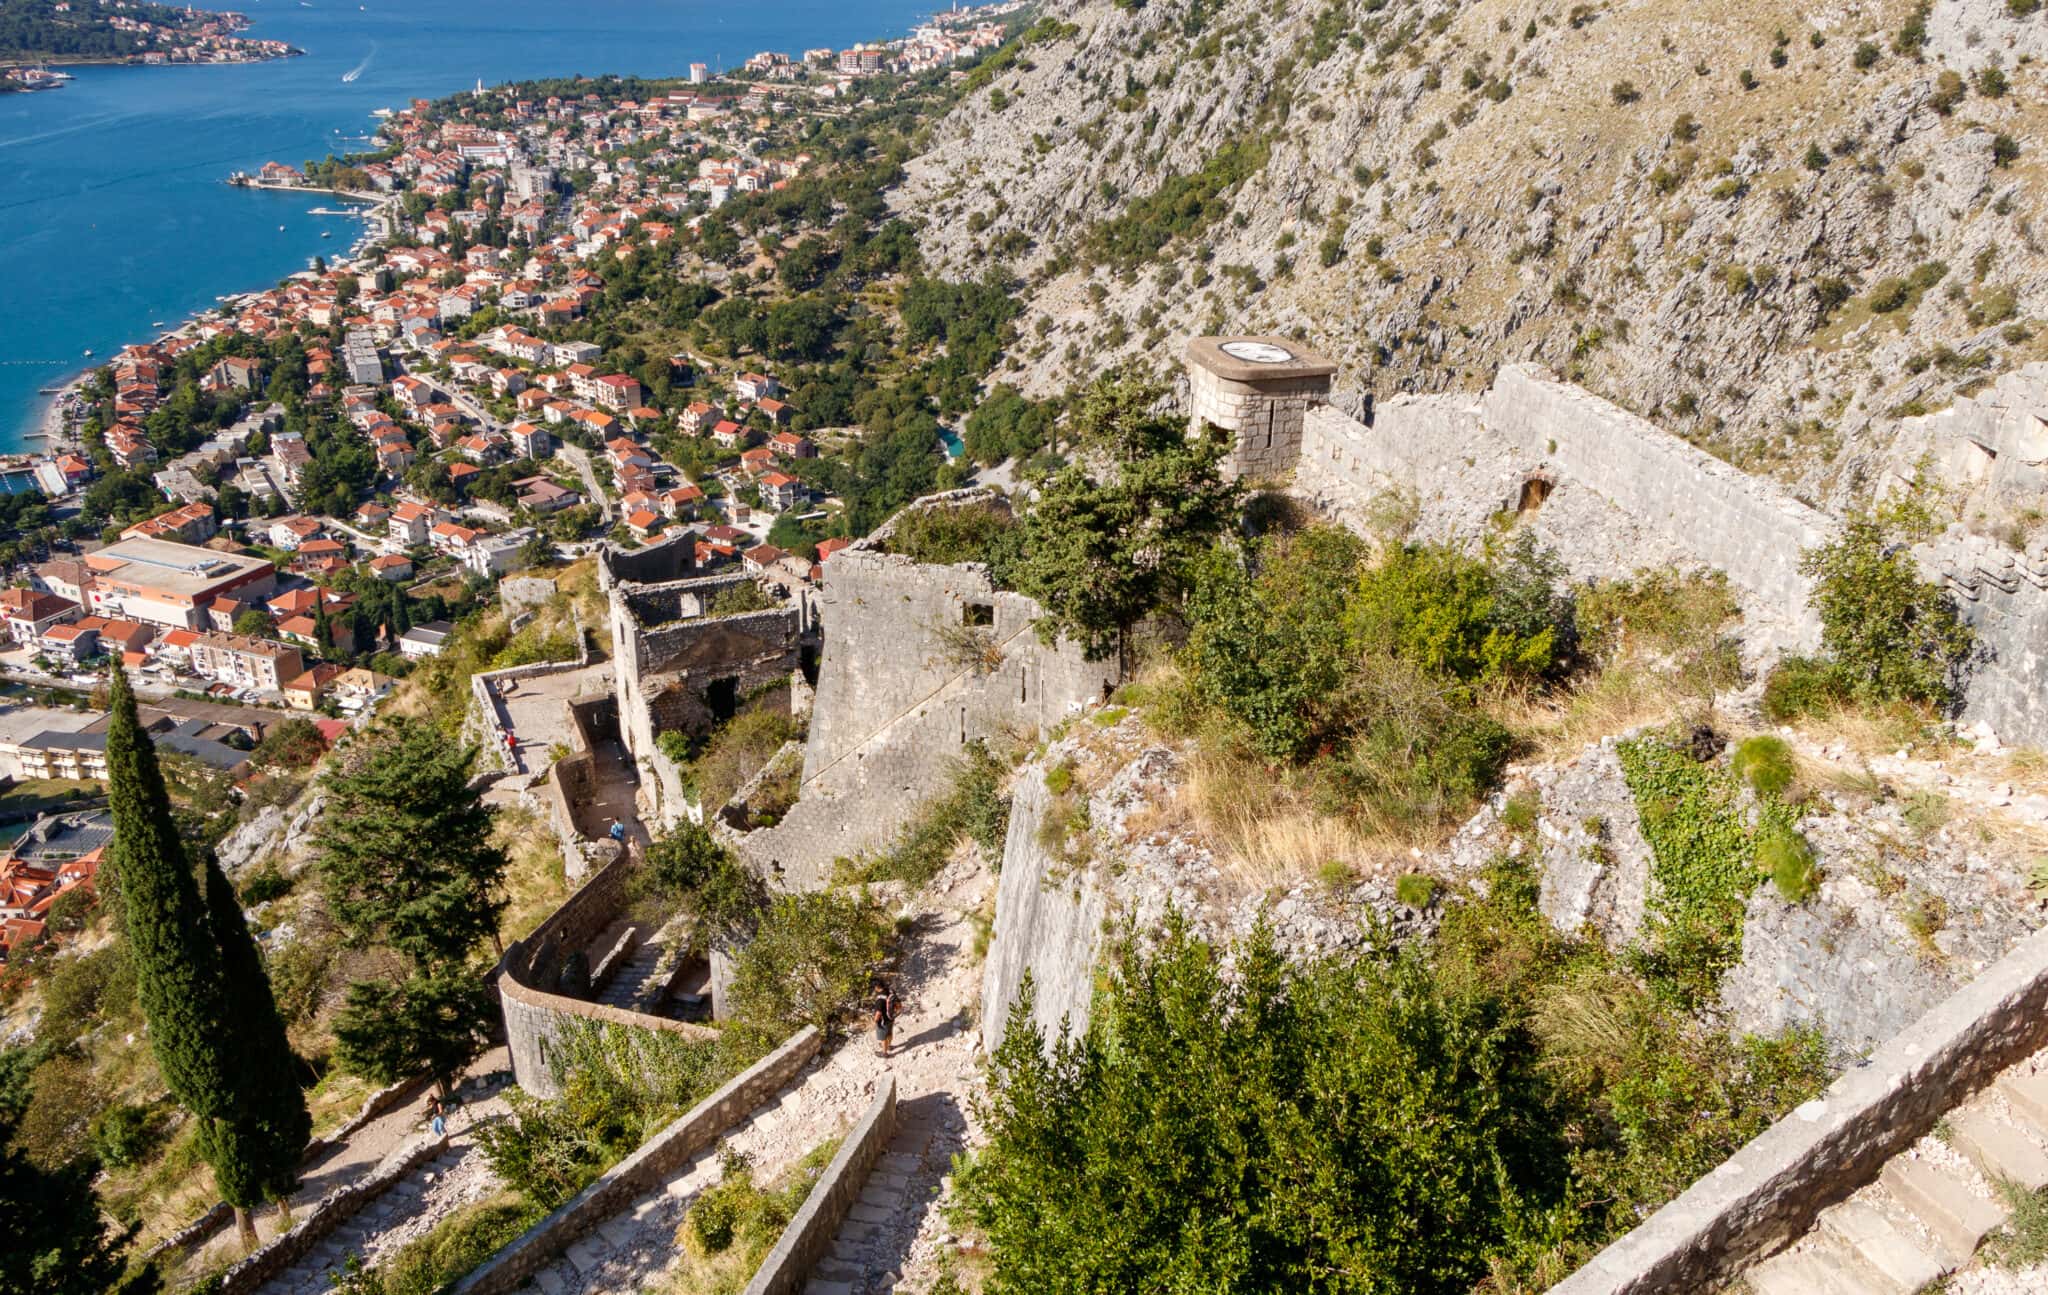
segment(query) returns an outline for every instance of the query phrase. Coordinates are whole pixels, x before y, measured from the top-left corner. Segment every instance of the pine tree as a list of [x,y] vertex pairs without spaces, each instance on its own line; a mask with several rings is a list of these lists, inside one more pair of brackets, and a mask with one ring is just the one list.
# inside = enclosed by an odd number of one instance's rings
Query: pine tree
[[210,924],[219,950],[227,1008],[225,1046],[246,1061],[237,1071],[240,1093],[231,1137],[236,1162],[245,1176],[245,1186],[236,1194],[249,1201],[264,1196],[276,1202],[285,1225],[290,1226],[289,1198],[298,1185],[298,1167],[311,1134],[311,1119],[298,1078],[298,1064],[279,1017],[264,962],[248,930],[235,890],[209,850],[203,863]]
[[352,945],[387,947],[404,957],[410,973],[402,983],[364,982],[352,986],[336,1026],[339,1062],[353,1071],[385,1083],[428,1068],[446,1088],[462,1065],[483,1051],[495,1020],[495,1005],[473,956],[494,935],[505,903],[499,890],[507,856],[490,842],[491,815],[468,780],[476,749],[452,744],[431,725],[400,719],[369,734],[366,751],[348,770],[328,777],[328,803],[314,838],[318,867],[333,916]]
[[7,1241],[0,1248],[0,1295],[98,1295],[116,1288],[122,1269],[121,1250],[137,1229],[111,1235],[106,1230],[85,1164],[79,1162],[55,1172],[44,1171],[13,1145],[13,1114],[0,1109],[0,1218],[6,1219]]

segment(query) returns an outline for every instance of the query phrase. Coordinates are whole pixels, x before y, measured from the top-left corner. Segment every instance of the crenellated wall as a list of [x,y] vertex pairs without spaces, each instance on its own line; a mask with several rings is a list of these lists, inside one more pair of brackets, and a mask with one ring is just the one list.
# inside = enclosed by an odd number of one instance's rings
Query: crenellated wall
[[1962,721],[1985,724],[2006,744],[2048,746],[2048,682],[2042,668],[2048,661],[2048,541],[2036,541],[2023,552],[1953,526],[1946,534],[1914,551],[1924,571],[1954,594],[1959,611],[1977,634],[1976,650],[1968,675]]

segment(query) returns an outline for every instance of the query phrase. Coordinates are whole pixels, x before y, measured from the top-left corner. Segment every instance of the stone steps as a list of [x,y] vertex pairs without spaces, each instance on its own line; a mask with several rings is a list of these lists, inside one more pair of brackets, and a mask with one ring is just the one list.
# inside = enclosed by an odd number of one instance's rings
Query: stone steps
[[1881,1168],[1876,1186],[1823,1211],[1809,1235],[1743,1274],[1754,1295],[1916,1295],[1971,1261],[1986,1237],[2004,1223],[2010,1211],[1996,1193],[2003,1182],[2034,1192],[2048,1186],[2048,1063],[2047,1052],[2002,1077],[1993,1088],[1962,1103],[1938,1127],[1940,1137],[1962,1162],[1937,1154],[1900,1153]]

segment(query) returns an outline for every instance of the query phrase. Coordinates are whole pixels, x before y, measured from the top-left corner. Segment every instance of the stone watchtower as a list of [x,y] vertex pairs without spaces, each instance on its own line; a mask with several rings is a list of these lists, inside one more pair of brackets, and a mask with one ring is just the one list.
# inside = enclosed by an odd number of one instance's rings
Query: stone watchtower
[[1188,342],[1191,433],[1207,423],[1234,435],[1235,447],[1224,466],[1228,476],[1252,479],[1278,477],[1294,470],[1301,453],[1305,415],[1310,408],[1327,403],[1335,363],[1290,339],[1277,337],[1197,337]]

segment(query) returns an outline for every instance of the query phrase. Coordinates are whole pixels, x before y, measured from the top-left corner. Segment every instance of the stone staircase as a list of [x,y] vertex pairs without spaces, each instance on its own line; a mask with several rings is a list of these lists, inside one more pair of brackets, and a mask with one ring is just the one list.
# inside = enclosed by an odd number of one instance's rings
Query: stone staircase
[[389,1256],[385,1250],[395,1251],[400,1242],[386,1244],[388,1237],[422,1214],[431,1186],[448,1175],[473,1150],[467,1142],[453,1142],[325,1237],[306,1254],[258,1288],[258,1295],[322,1295],[333,1288],[328,1274],[341,1271],[349,1254],[361,1256],[366,1267]]
[[599,992],[596,1001],[625,1010],[642,1011],[651,1010],[641,1000],[665,951],[663,944],[651,940],[637,947],[629,958],[610,977]]
[[894,1291],[906,1253],[924,1215],[939,1190],[939,1179],[948,1169],[954,1139],[926,1113],[907,1112],[841,1226],[830,1251],[817,1264],[804,1288],[805,1295],[859,1295]]
[[2010,1068],[1995,1084],[1953,1109],[1935,1131],[1885,1164],[1876,1181],[1821,1214],[1815,1228],[1790,1248],[1748,1270],[1743,1279],[1752,1295],[1912,1295],[1969,1263],[1986,1236],[2003,1224],[2009,1212],[1998,1186],[2004,1181],[2034,1192],[2048,1186],[2048,1051]]

